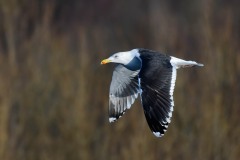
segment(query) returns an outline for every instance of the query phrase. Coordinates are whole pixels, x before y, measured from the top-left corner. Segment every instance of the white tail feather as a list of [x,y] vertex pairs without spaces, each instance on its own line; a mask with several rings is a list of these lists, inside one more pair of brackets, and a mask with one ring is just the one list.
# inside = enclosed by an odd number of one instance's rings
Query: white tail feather
[[171,60],[170,61],[171,65],[177,69],[180,68],[190,67],[195,66],[205,66],[202,64],[198,63],[194,61],[187,61],[174,57],[171,56]]

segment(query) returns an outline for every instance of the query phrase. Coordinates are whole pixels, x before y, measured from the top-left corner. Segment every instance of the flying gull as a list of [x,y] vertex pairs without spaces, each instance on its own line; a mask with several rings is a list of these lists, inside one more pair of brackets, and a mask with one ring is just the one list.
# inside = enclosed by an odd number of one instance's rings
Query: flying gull
[[112,122],[116,121],[119,118],[129,109],[134,102],[140,93],[141,102],[144,110],[145,116],[148,124],[151,130],[155,136],[159,137],[163,136],[166,131],[171,120],[173,109],[174,104],[173,97],[174,88],[176,79],[176,70],[180,68],[196,66],[203,66],[203,64],[197,63],[194,61],[186,61],[175,57],[162,54],[158,52],[146,49],[132,49],[134,50],[123,52],[119,52],[114,54],[108,58],[103,60],[100,64],[114,63],[118,64],[114,70],[110,87],[109,100],[109,121]]

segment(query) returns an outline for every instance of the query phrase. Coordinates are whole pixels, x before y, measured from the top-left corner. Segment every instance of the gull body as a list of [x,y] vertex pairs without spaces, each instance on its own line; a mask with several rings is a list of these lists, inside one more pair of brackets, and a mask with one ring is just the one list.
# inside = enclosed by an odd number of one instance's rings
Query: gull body
[[194,61],[188,61],[154,51],[146,49],[134,49],[130,51],[120,52],[114,54],[108,58],[103,60],[100,64],[116,63],[117,65],[113,72],[112,81],[110,86],[109,101],[109,122],[115,122],[119,118],[125,113],[127,109],[130,109],[136,98],[140,95],[141,101],[144,111],[145,116],[148,124],[151,130],[155,136],[159,137],[163,136],[166,131],[171,120],[174,105],[173,96],[177,72],[177,69],[186,67],[199,66],[203,66],[203,64],[198,63]]

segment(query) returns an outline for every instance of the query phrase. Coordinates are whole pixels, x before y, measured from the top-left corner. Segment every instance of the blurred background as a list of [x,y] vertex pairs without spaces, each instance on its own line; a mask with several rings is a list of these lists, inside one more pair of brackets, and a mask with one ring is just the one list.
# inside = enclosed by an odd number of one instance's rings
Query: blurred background
[[[84,160],[97,159],[101,160],[112,159],[146,159],[150,160],[159,159],[215,159],[240,159],[240,108],[239,104],[240,88],[240,1],[236,0],[167,0],[135,0],[129,1],[93,0],[0,0],[0,160]],[[120,120],[112,124],[108,123],[108,92],[114,65],[101,66],[100,61],[115,52],[130,50],[134,48],[147,48],[188,60],[194,60],[205,65],[203,68],[198,67],[179,70],[174,94],[175,104],[172,121],[164,137],[158,139],[150,132],[141,107],[139,99],[132,107]]]

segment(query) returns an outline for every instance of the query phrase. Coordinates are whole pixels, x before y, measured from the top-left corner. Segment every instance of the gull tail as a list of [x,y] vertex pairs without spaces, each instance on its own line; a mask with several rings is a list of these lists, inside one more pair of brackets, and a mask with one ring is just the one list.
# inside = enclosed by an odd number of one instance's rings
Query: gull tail
[[176,67],[176,69],[181,68],[183,68],[195,66],[201,66],[199,67],[205,66],[203,64],[195,62],[196,61],[187,61],[174,57],[171,56],[171,58],[170,62],[173,67]]

